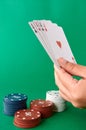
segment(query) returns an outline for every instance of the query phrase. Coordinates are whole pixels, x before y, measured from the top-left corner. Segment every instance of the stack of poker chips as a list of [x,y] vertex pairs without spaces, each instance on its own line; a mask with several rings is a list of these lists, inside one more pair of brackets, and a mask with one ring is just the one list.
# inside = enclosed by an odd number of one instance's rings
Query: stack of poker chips
[[40,99],[36,100],[31,101],[30,106],[30,108],[36,110],[40,112],[42,116],[42,118],[47,118],[51,116],[52,116],[53,112],[54,105],[53,102]]
[[16,93],[12,94],[8,94],[6,97],[5,95],[3,103],[4,105],[4,113],[7,115],[12,116],[16,113],[15,112],[21,109],[26,109],[27,107],[27,102],[26,104],[27,98],[27,96],[23,94],[19,93]]
[[42,118],[47,118],[51,116],[52,116],[53,112],[54,105],[51,101],[47,101],[42,99],[36,99],[38,100],[34,100],[30,102],[30,108],[17,111],[14,116],[14,125],[21,128],[31,128],[36,126],[40,124]]
[[46,92],[46,100],[52,101],[54,104],[54,111],[57,112],[61,112],[65,110],[67,106],[66,107],[66,102],[60,95],[58,90],[56,91],[57,90],[54,90]]
[[31,128],[36,126],[40,124],[41,120],[41,113],[38,111],[31,109],[23,109],[25,110],[20,110],[15,113],[14,120],[14,125],[21,128]]

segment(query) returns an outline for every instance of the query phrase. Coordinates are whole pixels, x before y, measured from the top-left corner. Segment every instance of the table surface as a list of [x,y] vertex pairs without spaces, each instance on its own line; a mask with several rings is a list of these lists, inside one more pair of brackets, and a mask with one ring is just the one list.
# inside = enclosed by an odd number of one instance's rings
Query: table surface
[[[65,0],[45,0],[47,1],[41,0],[0,0],[0,107],[0,129],[3,130],[18,130],[21,128],[18,128],[13,125],[13,121],[14,117],[4,115],[3,112],[3,100],[4,96],[10,93],[18,93],[16,92],[23,93],[27,95],[28,95],[28,103],[27,101],[28,107],[31,100],[40,98],[45,99],[47,90],[56,90],[58,89],[56,85],[55,86],[53,64],[43,48],[40,44],[38,40],[35,36],[28,24],[28,20],[29,21],[36,19],[49,19],[61,26],[62,26],[64,30],[71,47],[71,48],[78,63],[81,64],[85,65],[86,64],[86,60],[84,59],[86,50],[86,9],[85,4],[86,6],[86,1],[84,0],[71,0],[73,1]],[[67,103],[67,108],[68,109],[63,112],[59,113],[55,113],[52,117],[42,120],[41,124],[33,129],[42,130],[83,130],[81,129],[86,130],[86,109],[82,109],[74,108],[71,103]]]

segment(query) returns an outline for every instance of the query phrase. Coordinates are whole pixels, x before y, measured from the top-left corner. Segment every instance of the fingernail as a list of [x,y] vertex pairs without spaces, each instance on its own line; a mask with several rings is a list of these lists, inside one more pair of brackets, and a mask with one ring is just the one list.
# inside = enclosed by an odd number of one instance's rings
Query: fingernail
[[61,65],[67,64],[66,63],[67,61],[63,58],[59,58],[58,61]]

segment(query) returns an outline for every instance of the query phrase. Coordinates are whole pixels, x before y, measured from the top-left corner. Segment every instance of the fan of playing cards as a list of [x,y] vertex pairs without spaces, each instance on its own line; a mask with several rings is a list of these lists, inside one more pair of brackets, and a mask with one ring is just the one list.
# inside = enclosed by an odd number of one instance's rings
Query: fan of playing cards
[[62,27],[59,26],[55,23],[53,23],[49,20],[34,20],[30,22],[28,22],[29,24],[36,36],[37,37],[44,48],[53,62],[58,68],[59,66],[59,65],[57,61],[58,58],[62,57],[67,60],[71,62],[76,63],[76,61],[74,57],[70,47],[67,40],[63,30]]

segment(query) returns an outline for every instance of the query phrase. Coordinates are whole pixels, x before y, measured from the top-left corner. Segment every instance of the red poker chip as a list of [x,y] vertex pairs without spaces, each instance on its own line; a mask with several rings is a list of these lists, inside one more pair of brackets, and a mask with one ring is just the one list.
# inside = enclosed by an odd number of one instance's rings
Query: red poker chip
[[31,101],[31,105],[34,105],[36,107],[47,108],[52,107],[53,103],[51,101],[39,99],[37,100],[35,100]]
[[14,125],[20,128],[32,128],[37,126],[41,123],[38,123],[30,125],[28,124],[29,125],[24,125],[14,122]]
[[[16,122],[20,123],[24,122],[22,123],[27,124],[29,121],[29,124],[33,124],[33,121],[34,120],[31,120],[27,121],[29,120],[24,121],[23,119],[23,121],[18,119],[15,119]],[[35,120],[34,121],[35,123],[40,122],[40,118]]]
[[29,128],[34,127],[40,124],[41,120],[41,113],[38,111],[31,109],[22,109],[24,110],[20,110],[15,113],[14,120],[14,125],[21,128]]
[[38,122],[30,124],[28,124],[30,123],[26,124],[22,123],[24,124],[14,121],[14,124],[22,128],[22,127],[26,128],[30,128],[40,124],[40,122]]
[[46,118],[50,117],[53,113],[54,104],[50,101],[46,100],[38,99],[39,100],[35,100],[31,101],[30,106],[30,108],[36,110],[36,111],[40,111],[42,115],[42,118]]

